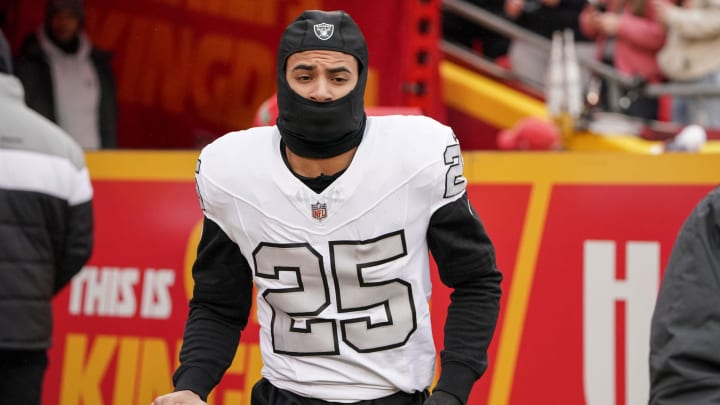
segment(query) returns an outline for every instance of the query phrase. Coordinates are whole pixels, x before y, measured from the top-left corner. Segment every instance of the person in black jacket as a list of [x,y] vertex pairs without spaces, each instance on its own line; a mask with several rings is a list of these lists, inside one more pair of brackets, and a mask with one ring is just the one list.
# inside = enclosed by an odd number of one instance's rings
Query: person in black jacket
[[650,374],[650,405],[701,405],[720,404],[720,185],[699,202],[680,230],[667,265],[652,319],[649,362]]
[[90,256],[93,245],[92,187],[81,148],[66,132],[25,105],[20,81],[11,74],[11,62],[8,47],[0,31],[0,404],[40,405],[43,380],[48,361],[47,350],[51,345],[52,329],[52,299],[79,272]]
[[110,53],[95,47],[83,31],[84,13],[82,0],[48,0],[44,24],[26,37],[15,62],[15,73],[21,80],[25,89],[25,97],[27,105],[60,126],[73,136],[84,149],[117,148],[117,108],[116,89]]

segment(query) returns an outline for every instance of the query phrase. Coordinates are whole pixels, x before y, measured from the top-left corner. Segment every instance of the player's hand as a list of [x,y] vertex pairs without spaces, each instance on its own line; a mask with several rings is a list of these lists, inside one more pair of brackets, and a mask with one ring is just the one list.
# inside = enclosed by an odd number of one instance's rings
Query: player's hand
[[620,28],[621,20],[621,16],[616,13],[603,13],[600,19],[600,27],[601,31],[608,35],[615,35],[619,32]]
[[435,391],[424,403],[423,405],[462,405],[461,401],[451,394],[441,391]]
[[154,399],[151,405],[207,405],[197,394],[191,391],[187,390],[180,391],[171,393],[160,396]]

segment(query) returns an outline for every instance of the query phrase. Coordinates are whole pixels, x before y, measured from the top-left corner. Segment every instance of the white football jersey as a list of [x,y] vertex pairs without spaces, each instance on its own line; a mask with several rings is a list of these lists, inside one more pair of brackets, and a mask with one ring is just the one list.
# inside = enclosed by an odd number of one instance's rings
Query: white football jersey
[[197,185],[205,213],[237,244],[250,265],[257,290],[257,305],[264,376],[275,386],[303,396],[338,402],[351,402],[382,397],[399,391],[412,392],[429,388],[434,376],[436,353],[432,335],[428,301],[431,291],[426,235],[431,215],[440,207],[462,196],[466,187],[459,145],[450,128],[426,117],[416,116],[368,117],[364,137],[348,169],[320,194],[313,192],[286,167],[280,151],[280,135],[276,127],[264,127],[231,133],[205,147],[198,162]]

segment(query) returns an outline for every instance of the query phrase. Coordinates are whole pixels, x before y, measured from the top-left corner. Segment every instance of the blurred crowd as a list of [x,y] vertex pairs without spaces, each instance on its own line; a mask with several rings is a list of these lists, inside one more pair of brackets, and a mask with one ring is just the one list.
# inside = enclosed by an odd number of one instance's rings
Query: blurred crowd
[[[642,84],[672,83],[702,86],[706,88],[720,87],[720,0],[467,0],[465,1],[550,40],[554,32],[568,29],[573,32],[578,56],[588,55]],[[507,66],[521,79],[530,84],[542,86],[546,79],[549,54],[519,39],[510,39],[449,11],[444,11],[443,35],[447,40],[465,45],[485,57]],[[666,120],[685,125],[695,124],[708,128],[720,128],[720,96],[698,94],[669,94],[660,97],[647,95],[635,89],[622,95],[620,106],[624,115],[650,120]],[[584,72],[583,83],[587,90],[593,82],[600,82],[601,107],[607,105],[607,84],[603,78]],[[670,102],[671,107],[663,109],[662,99]]]
[[[720,0],[464,0],[469,4],[479,7],[506,21],[550,40],[555,32],[566,30],[572,31],[577,57],[594,59],[643,84],[675,83],[706,88],[720,88]],[[42,24],[26,36],[13,56],[16,75],[23,83],[27,105],[69,132],[84,149],[105,149],[118,147],[118,99],[110,52],[97,48],[85,30],[85,14],[83,0],[48,0]],[[703,94],[649,95],[635,87],[621,94],[609,93],[607,79],[582,68],[581,73],[583,93],[597,92],[599,111],[610,109],[608,101],[618,102],[625,115],[642,119],[668,121],[684,125],[696,124],[705,128],[720,128],[720,96]],[[520,39],[512,39],[444,9],[442,15],[442,34],[445,39],[465,46],[473,51],[510,69],[519,79],[536,87],[546,84],[550,53]]]

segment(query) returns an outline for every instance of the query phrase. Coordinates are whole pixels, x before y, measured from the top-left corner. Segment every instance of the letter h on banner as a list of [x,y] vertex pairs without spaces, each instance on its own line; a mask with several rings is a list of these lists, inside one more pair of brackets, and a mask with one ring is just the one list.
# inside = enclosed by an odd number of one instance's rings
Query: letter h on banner
[[[660,271],[660,248],[658,242],[628,241],[625,246],[625,280],[616,279],[616,242],[587,240],[584,244],[583,261],[583,354],[584,386],[587,405],[630,405],[647,403],[649,386],[648,365],[650,323],[659,285]],[[616,317],[616,306],[617,302],[624,302],[625,313],[624,332],[624,347],[616,347],[617,328],[622,324]],[[624,371],[624,394],[618,391],[621,387],[616,387],[616,373]],[[616,364],[618,358],[625,358],[625,364]]]

